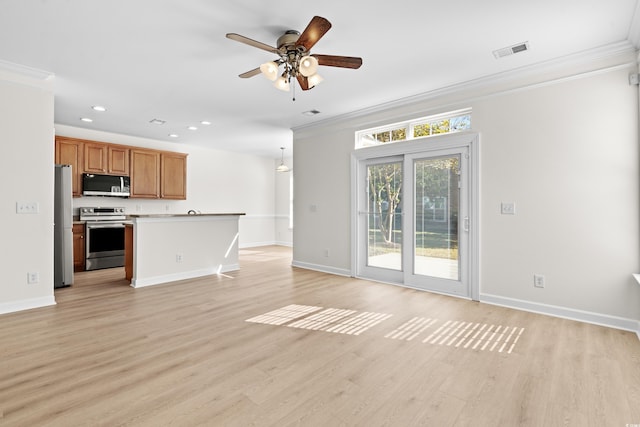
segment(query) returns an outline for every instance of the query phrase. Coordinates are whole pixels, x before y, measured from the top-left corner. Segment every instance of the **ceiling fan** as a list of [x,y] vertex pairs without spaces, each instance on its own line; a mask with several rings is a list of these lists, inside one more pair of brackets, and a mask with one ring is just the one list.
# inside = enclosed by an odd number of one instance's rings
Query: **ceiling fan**
[[[276,88],[286,91],[290,91],[291,79],[296,79],[303,90],[308,90],[314,87],[323,80],[316,72],[318,66],[328,66],[357,69],[362,65],[362,59],[358,57],[352,57],[329,55],[311,54],[310,50],[331,27],[331,23],[323,17],[314,16],[302,33],[290,29],[277,39],[277,48],[235,33],[226,34],[227,38],[270,52],[279,56],[276,60],[264,63],[259,67],[238,75],[242,78],[249,78],[261,73],[266,77],[273,81]],[[283,73],[278,69],[283,64]]]

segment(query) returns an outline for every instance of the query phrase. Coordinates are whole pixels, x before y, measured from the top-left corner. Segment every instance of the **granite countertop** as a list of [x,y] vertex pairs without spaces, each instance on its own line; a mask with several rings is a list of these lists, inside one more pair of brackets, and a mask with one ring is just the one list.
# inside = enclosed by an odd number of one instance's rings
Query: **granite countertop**
[[131,214],[127,217],[134,218],[159,218],[180,217],[190,217],[215,216],[238,216],[247,215],[244,213],[206,213],[190,214],[184,213],[186,214]]

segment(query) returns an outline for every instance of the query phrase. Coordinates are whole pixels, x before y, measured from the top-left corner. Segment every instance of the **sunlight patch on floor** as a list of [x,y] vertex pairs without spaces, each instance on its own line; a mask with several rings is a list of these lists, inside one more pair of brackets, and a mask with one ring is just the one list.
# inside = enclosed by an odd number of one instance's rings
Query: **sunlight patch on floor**
[[[525,329],[520,327],[449,320],[439,325],[439,320],[434,318],[414,317],[383,336],[389,339],[410,341],[422,334],[426,336],[430,327],[433,331],[423,339],[421,343],[450,347],[511,354]],[[355,310],[292,304],[249,319],[245,322],[284,326],[294,328],[352,335],[359,335],[369,329],[390,318],[392,314],[369,312],[359,312]]]

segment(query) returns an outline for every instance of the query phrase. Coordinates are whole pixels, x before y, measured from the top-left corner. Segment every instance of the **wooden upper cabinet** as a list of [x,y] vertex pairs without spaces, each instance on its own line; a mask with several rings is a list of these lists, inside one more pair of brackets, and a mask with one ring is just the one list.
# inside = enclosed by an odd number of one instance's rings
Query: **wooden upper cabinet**
[[131,171],[131,193],[130,198],[160,198],[160,153],[156,151],[131,149],[131,161],[130,165]]
[[186,200],[186,165],[187,155],[180,153],[161,153],[161,197],[165,199],[171,199]]
[[72,165],[73,176],[73,193],[74,197],[82,196],[82,174],[88,173],[130,176],[131,180],[130,184],[131,198],[160,198],[180,200],[186,200],[187,160],[187,154],[140,148],[129,146],[112,144],[95,141],[55,136],[55,163]]
[[103,143],[95,143],[85,142],[84,147],[84,173],[91,173],[129,176],[129,148]]
[[74,197],[78,197],[82,195],[82,182],[84,146],[84,141],[70,138],[56,136],[55,141],[55,164],[62,164],[71,165],[72,169],[72,192]]
[[107,153],[108,174],[129,176],[130,172],[129,163],[129,149],[125,147],[109,146]]
[[108,156],[107,157],[108,148],[106,144],[96,143],[84,143],[84,172],[87,173],[106,174],[107,170]]

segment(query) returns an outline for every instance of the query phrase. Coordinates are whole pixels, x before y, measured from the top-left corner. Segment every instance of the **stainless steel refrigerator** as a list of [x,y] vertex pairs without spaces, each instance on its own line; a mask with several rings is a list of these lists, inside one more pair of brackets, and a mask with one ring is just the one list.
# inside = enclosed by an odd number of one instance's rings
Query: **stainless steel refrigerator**
[[54,218],[54,288],[59,288],[69,286],[73,283],[73,235],[72,228],[73,224],[72,205],[72,174],[70,165],[55,165]]

